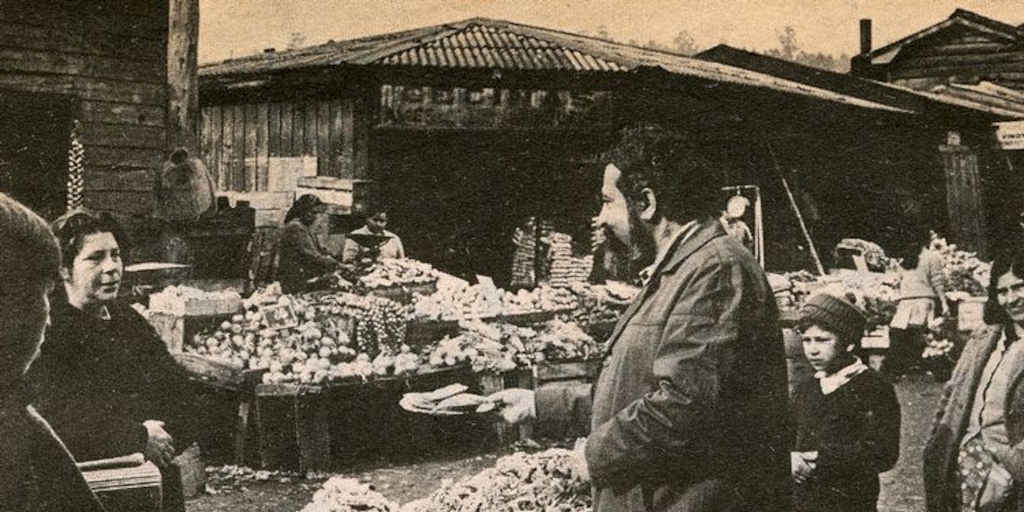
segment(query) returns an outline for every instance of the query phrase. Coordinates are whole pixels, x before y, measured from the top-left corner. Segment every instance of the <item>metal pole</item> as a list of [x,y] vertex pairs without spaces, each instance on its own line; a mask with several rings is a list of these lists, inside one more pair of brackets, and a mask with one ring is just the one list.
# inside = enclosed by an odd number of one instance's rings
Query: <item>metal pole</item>
[[809,246],[810,252],[820,275],[824,276],[825,272],[821,261],[808,231],[800,210],[791,191],[786,178],[780,174],[780,176],[791,205],[795,213],[802,232]]
[[765,266],[764,230],[763,221],[762,201],[759,187],[754,186],[755,198],[754,208],[755,222],[755,245],[757,252],[759,263],[764,270]]

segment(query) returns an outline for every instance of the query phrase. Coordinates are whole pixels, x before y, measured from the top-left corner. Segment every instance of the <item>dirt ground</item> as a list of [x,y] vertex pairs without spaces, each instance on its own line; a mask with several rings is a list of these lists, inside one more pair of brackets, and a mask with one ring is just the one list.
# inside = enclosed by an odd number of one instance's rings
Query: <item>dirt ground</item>
[[[901,456],[896,468],[882,475],[882,493],[879,503],[880,512],[924,512],[921,464],[922,453],[942,386],[927,376],[914,376],[905,379],[896,386],[903,413]],[[364,463],[342,474],[370,484],[390,499],[403,504],[425,496],[439,487],[444,478],[459,479],[491,466],[498,457],[508,451],[496,452],[467,451],[410,464]],[[222,485],[212,486],[219,492],[204,495],[189,501],[186,508],[190,512],[284,512],[297,511],[310,501],[312,495],[320,486],[322,480],[282,477],[227,486]]]

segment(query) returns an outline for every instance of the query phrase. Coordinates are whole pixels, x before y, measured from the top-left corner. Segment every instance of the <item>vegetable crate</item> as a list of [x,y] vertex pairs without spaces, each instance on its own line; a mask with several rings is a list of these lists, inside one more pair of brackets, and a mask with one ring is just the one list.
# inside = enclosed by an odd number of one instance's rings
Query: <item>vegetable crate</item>
[[186,340],[205,330],[212,329],[224,320],[228,320],[237,310],[231,313],[214,315],[193,315],[179,316],[166,313],[151,313],[147,316],[147,320],[167,346],[169,351],[173,354],[182,352]]
[[[509,372],[499,374],[487,372],[479,374],[478,381],[480,389],[480,394],[486,396],[508,388],[534,389],[534,378],[530,372],[519,370]],[[528,425],[513,426],[507,423],[498,415],[493,421],[491,426],[495,439],[500,446],[506,446],[525,439],[532,437],[532,427]]]
[[296,469],[302,471],[325,471],[335,466],[371,457],[421,457],[424,451],[464,445],[467,441],[485,439],[480,434],[482,429],[489,428],[491,417],[479,415],[438,417],[404,411],[398,404],[403,394],[412,391],[428,391],[456,382],[463,382],[476,392],[489,389],[503,389],[505,383],[471,372],[469,367],[455,367],[428,373],[373,379],[368,381],[354,380],[319,386],[288,384],[260,384],[255,387],[256,420],[260,464],[267,469]]

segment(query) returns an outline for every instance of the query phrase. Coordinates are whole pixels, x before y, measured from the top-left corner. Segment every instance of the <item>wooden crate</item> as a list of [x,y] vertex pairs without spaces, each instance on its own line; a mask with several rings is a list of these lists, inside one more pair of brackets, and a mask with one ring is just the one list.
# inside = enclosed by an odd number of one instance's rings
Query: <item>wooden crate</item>
[[987,300],[985,297],[973,297],[960,301],[957,306],[957,329],[960,331],[974,331],[984,325],[984,306]]
[[313,386],[282,384],[259,384],[255,390],[256,409],[261,465],[268,469],[296,469],[303,472],[329,470],[331,465],[331,442],[329,424],[329,410],[327,397],[323,395],[321,386]]
[[548,382],[557,381],[565,381],[569,380],[585,382],[592,382],[596,376],[601,364],[601,359],[590,359],[592,360],[570,362],[550,363],[544,363],[536,365],[533,369],[533,380],[536,385],[540,385]]
[[176,360],[189,374],[194,379],[219,388],[231,390],[241,390],[246,382],[246,373],[242,368],[220,362],[191,353],[176,353],[172,355]]
[[108,512],[161,512],[163,498],[162,489],[162,480],[160,471],[151,461],[133,464],[120,464],[116,463],[106,466],[101,460],[83,464],[82,473],[91,490],[95,493]]
[[[535,385],[532,373],[527,371],[517,370],[500,374],[485,372],[478,374],[478,386],[482,395],[486,396],[502,390],[514,387],[528,389],[533,389]],[[528,424],[515,426],[507,424],[499,415],[492,421],[492,429],[497,443],[501,446],[508,446],[518,441],[532,438],[532,426]]]

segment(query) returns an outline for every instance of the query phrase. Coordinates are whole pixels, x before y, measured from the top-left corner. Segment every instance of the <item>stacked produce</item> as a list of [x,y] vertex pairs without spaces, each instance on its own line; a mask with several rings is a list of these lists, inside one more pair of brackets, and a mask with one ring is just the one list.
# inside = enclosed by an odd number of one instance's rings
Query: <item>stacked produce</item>
[[977,297],[985,296],[991,269],[991,263],[982,261],[977,257],[976,253],[959,250],[955,244],[948,244],[945,239],[940,238],[933,241],[932,247],[939,255],[943,263],[943,270],[947,278],[947,293],[953,293],[955,298],[962,298],[970,296]]
[[536,282],[536,258],[537,254],[536,223],[536,217],[529,217],[522,227],[517,227],[513,234],[513,243],[516,248],[513,254],[512,264],[511,281],[512,286],[523,287],[533,287]]
[[502,310],[502,305],[500,300],[487,294],[483,287],[476,285],[471,286],[464,282],[454,281],[439,281],[437,291],[432,295],[420,298],[415,302],[413,314],[414,318],[421,320],[432,320],[455,321],[466,319],[493,318],[501,314]]
[[584,283],[588,280],[593,268],[593,254],[582,257],[573,257],[572,252],[572,236],[562,233],[553,233],[547,237],[549,245],[550,271],[549,280],[550,285],[556,287],[565,287],[575,284]]
[[382,259],[374,264],[367,273],[359,278],[359,283],[367,290],[433,283],[437,281],[439,273],[430,264],[410,259]]
[[[394,302],[371,296],[361,296],[347,293],[325,294],[279,295],[279,289],[262,290],[247,302],[252,306],[244,315],[238,314],[215,329],[197,334],[184,350],[247,369],[269,369],[263,378],[264,383],[287,383],[320,384],[335,380],[378,377],[411,373],[419,366],[418,357],[404,344],[405,309]],[[270,328],[261,307],[287,307],[294,314],[296,325],[290,327]],[[356,326],[352,338],[352,322]]]
[[422,501],[403,507],[403,512],[508,512],[528,510],[558,512],[586,512],[592,509],[590,486],[572,471],[572,452],[562,449],[553,449],[535,454],[517,453],[499,459],[494,467],[458,482],[445,481],[441,488]]
[[456,337],[444,337],[429,353],[427,358],[430,365],[436,368],[470,364],[474,371],[506,372],[519,367],[530,367],[537,363],[573,361],[591,358],[600,353],[601,348],[597,342],[583,331],[578,325],[557,320],[552,320],[535,328],[521,327],[506,323],[488,324],[477,321],[460,323],[464,331]]
[[429,296],[419,298],[414,305],[413,317],[422,320],[433,320],[456,321],[466,319],[485,319],[542,312],[563,311],[574,308],[577,304],[576,297],[568,290],[544,286],[531,290],[522,289],[515,293],[499,290],[494,293],[479,285],[471,285],[455,282],[451,285],[439,283],[437,292]]
[[502,295],[502,315],[509,316],[542,312],[563,311],[575,308],[578,303],[573,293],[567,289],[542,286],[531,290],[522,289],[514,293],[505,291]]
[[183,316],[187,314],[208,314],[213,315],[237,312],[241,309],[242,299],[238,292],[232,290],[213,292],[207,292],[193,287],[172,285],[159,292],[149,296],[149,311],[156,313],[165,313],[177,316]]
[[339,477],[332,477],[324,483],[322,488],[314,493],[311,503],[302,508],[300,512],[399,512],[399,506],[379,493],[375,491],[369,486],[361,483],[356,480]]

